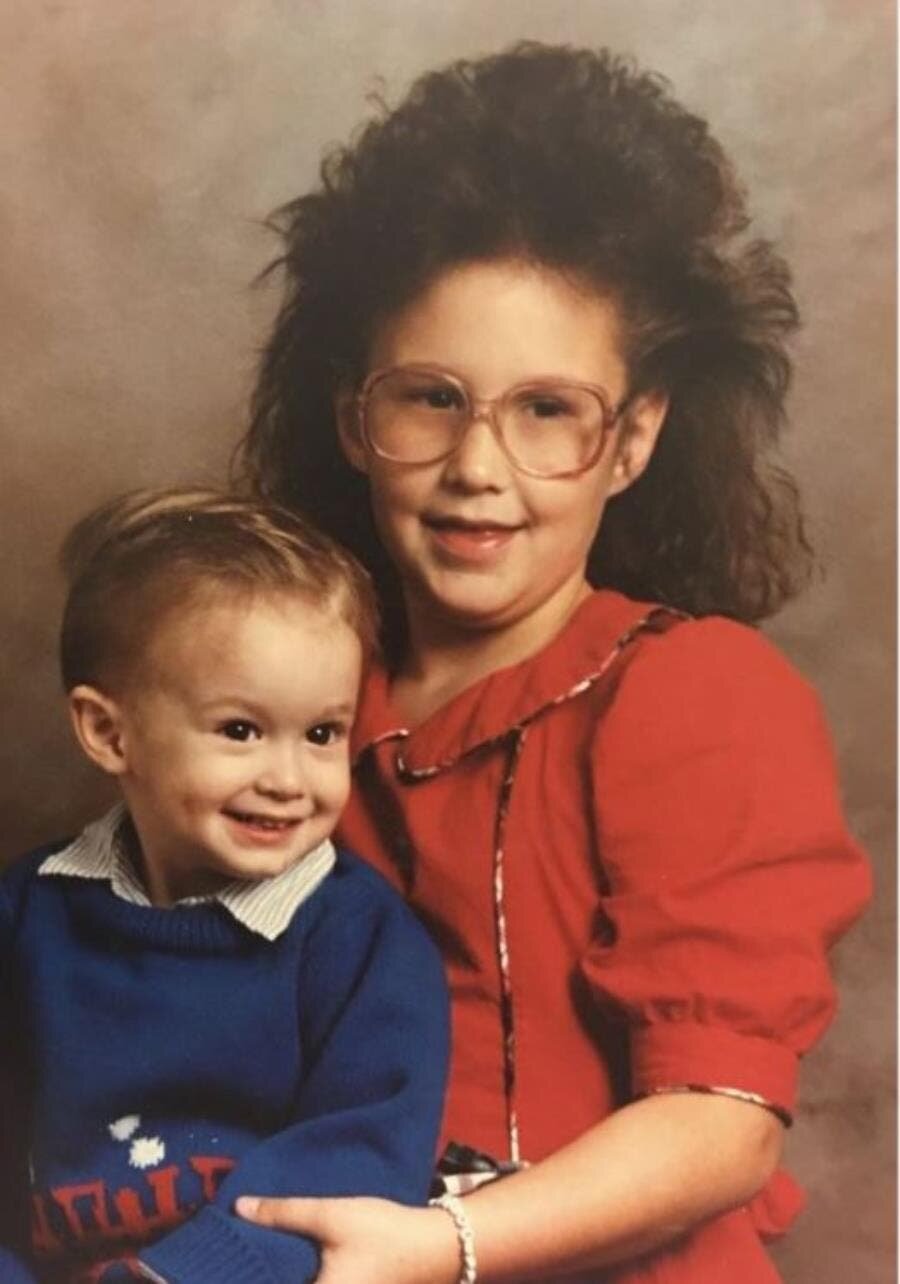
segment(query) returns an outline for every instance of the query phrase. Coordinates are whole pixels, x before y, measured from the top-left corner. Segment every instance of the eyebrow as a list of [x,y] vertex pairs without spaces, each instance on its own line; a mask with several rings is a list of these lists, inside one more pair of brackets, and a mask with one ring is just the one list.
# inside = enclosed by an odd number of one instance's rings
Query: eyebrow
[[[201,703],[200,710],[206,714],[219,710],[239,710],[255,717],[261,717],[267,714],[267,709],[240,696],[226,695]],[[314,716],[318,718],[345,717],[352,717],[356,709],[356,702],[339,701],[320,707]]]
[[238,695],[222,695],[202,702],[198,707],[204,712],[209,712],[219,709],[238,709],[256,714],[263,712],[262,708],[254,702]]
[[320,712],[319,716],[330,717],[342,716],[347,717],[352,717],[355,712],[356,707],[355,703],[345,702],[338,702],[324,707]]

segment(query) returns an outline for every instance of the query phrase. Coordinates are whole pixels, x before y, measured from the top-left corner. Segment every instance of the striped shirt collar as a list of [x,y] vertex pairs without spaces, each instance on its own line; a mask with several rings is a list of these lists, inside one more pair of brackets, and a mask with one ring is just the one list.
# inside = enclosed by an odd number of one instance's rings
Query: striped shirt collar
[[[332,842],[325,840],[280,875],[256,882],[233,881],[209,896],[185,898],[177,903],[181,906],[218,902],[238,921],[252,932],[272,942],[285,931],[299,905],[310,896],[333,868],[336,857]],[[109,881],[113,894],[130,903],[149,907],[150,902],[122,841],[122,828],[127,815],[124,805],[118,804],[104,816],[91,824],[69,845],[45,859],[38,870],[41,875],[76,877]]]

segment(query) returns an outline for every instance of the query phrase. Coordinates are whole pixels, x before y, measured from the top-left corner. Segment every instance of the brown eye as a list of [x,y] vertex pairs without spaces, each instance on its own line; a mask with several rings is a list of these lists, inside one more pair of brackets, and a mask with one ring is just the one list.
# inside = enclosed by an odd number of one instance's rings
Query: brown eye
[[327,746],[335,743],[346,735],[346,729],[342,724],[335,722],[327,722],[311,726],[306,733],[307,742],[320,746]]
[[450,385],[437,385],[423,391],[420,396],[420,400],[431,409],[443,411],[456,408],[460,403],[460,397],[458,391]]
[[544,398],[536,398],[532,401],[531,406],[532,413],[539,418],[548,418],[567,413],[566,407],[557,400],[548,397]]
[[260,729],[252,722],[245,720],[233,719],[224,723],[218,728],[218,732],[226,738],[238,742],[247,742],[251,740],[260,738],[261,734]]
[[382,396],[397,403],[428,410],[443,412],[459,408],[462,403],[460,391],[450,383],[435,379],[417,377],[411,378],[400,372],[395,376],[386,378],[380,391]]
[[526,389],[517,397],[517,408],[520,414],[537,419],[547,419],[563,417],[574,417],[579,414],[580,404],[585,399],[576,393],[570,395],[564,388],[543,388]]

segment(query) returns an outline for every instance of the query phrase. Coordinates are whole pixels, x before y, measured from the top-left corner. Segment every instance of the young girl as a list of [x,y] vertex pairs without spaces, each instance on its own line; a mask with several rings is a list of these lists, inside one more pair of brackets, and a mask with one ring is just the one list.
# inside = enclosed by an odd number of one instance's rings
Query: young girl
[[789,1179],[774,1174],[794,1101],[797,1061],[827,1025],[835,1006],[824,954],[865,903],[868,874],[841,818],[829,742],[814,694],[750,624],[774,612],[802,583],[809,558],[792,482],[765,459],[780,432],[789,368],[783,342],[798,320],[785,266],[765,242],[747,240],[744,199],[728,162],[702,121],[673,102],[662,83],[609,54],[530,45],[424,76],[402,104],[325,162],[322,186],[284,211],[288,295],[266,354],[243,461],[258,489],[308,511],[370,565],[387,611],[386,664],[370,672],[356,732],[356,791],[342,836],[403,888],[442,948],[454,1000],[454,1053],[445,1129],[460,1166],[511,1174],[428,1211],[369,1201],[250,1200],[241,1211],[262,1222],[312,1234],[323,1243],[322,1284],[421,1284],[571,1277],[631,1284],[761,1284],[778,1278],[759,1241],[786,1228],[799,1203]]

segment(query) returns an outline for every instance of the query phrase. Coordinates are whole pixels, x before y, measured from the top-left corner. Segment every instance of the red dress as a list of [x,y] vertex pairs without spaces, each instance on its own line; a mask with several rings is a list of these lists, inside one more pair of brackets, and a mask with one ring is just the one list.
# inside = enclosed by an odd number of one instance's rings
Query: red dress
[[[842,819],[829,740],[813,691],[757,631],[721,618],[690,620],[601,590],[585,601],[558,636],[537,655],[479,681],[410,733],[392,712],[384,670],[369,673],[355,732],[356,787],[339,835],[404,890],[442,948],[452,993],[455,1037],[444,1135],[500,1157],[535,1161],[585,1131],[633,1096],[664,1088],[725,1088],[768,1103],[787,1116],[793,1106],[797,1061],[829,1023],[836,1003],[825,951],[859,912],[869,892],[868,870]],[[714,1219],[637,1265],[593,1274],[593,1279],[633,1284],[761,1284],[779,1279],[758,1238],[785,1228],[799,1204],[792,1183],[780,1176],[747,1208]]]

